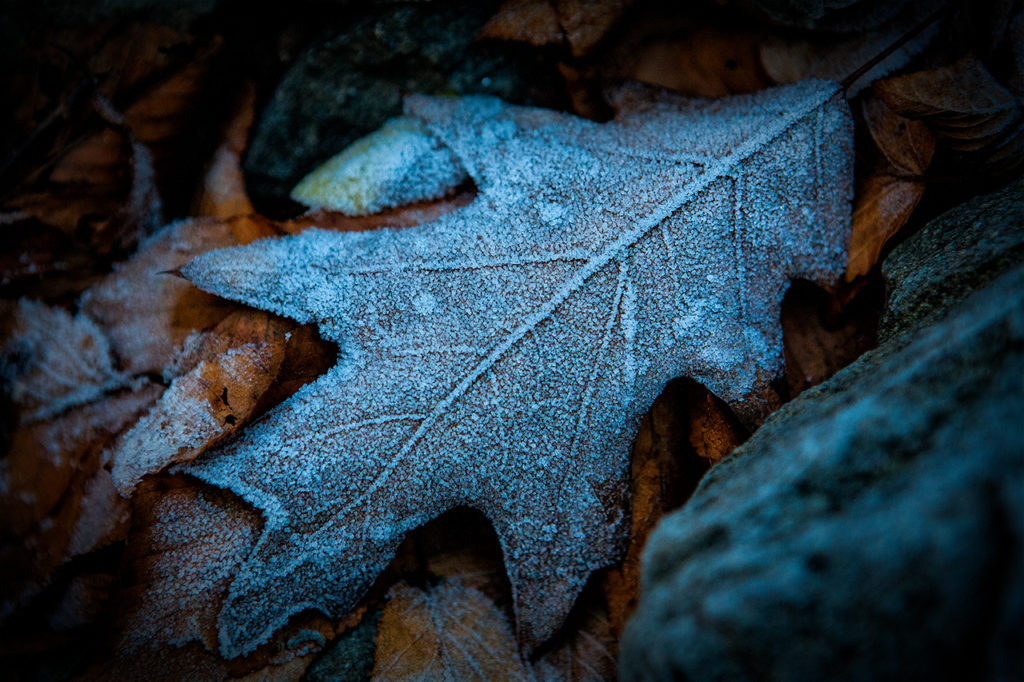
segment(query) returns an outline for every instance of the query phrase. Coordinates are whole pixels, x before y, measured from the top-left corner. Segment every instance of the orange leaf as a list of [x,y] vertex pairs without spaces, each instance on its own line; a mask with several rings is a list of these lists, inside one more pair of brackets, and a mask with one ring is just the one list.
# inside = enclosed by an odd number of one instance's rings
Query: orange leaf
[[563,43],[565,36],[559,23],[557,10],[551,0],[506,0],[481,30],[479,37],[483,39],[493,39],[523,42],[538,46]]
[[878,261],[886,244],[908,220],[925,190],[923,176],[930,164],[935,150],[935,138],[923,122],[906,118],[896,113],[879,98],[869,97],[864,101],[863,112],[866,125],[881,158],[875,169],[860,185],[856,193],[847,268],[845,279],[849,282],[868,273]]
[[528,680],[530,676],[520,656],[511,625],[494,604],[478,591],[455,580],[444,580],[438,584],[421,588],[402,583],[392,589],[378,626],[377,643],[373,674],[375,680],[415,679],[492,680]]
[[117,441],[110,453],[114,481],[122,495],[129,495],[143,475],[159,471],[173,463],[189,461],[234,431],[249,418],[259,400],[275,379],[284,357],[287,331],[295,324],[255,311],[237,311],[221,322],[211,333],[199,354],[200,361],[186,373],[174,379],[157,404]]
[[480,37],[525,42],[536,46],[568,43],[574,56],[578,57],[589,53],[619,21],[635,0],[506,0],[481,31]]
[[227,126],[223,142],[217,149],[206,172],[200,194],[196,202],[196,215],[226,218],[254,213],[254,209],[247,194],[241,167],[241,157],[247,145],[249,131],[255,117],[255,88],[252,83],[246,83],[234,116]]

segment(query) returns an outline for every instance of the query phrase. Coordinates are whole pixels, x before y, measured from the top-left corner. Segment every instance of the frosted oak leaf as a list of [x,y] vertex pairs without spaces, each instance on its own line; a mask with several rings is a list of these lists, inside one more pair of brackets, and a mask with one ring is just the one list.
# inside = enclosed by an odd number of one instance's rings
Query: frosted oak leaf
[[640,419],[668,380],[681,374],[696,378],[742,413],[755,414],[755,397],[782,366],[780,304],[791,278],[831,282],[844,271],[852,180],[852,123],[838,85],[817,80],[741,97],[704,102],[621,94],[622,115],[600,125],[553,111],[511,106],[493,98],[407,98],[405,110],[451,151],[479,189],[474,202],[420,226],[348,234],[316,230],[201,255],[182,272],[204,290],[316,325],[340,347],[338,365],[236,438],[180,470],[237,493],[264,514],[265,522],[259,541],[234,578],[218,620],[221,652],[228,657],[251,651],[297,612],[312,608],[336,615],[350,609],[390,559],[405,532],[458,505],[476,507],[492,521],[503,548],[521,643],[531,649],[557,630],[591,572],[617,559],[627,539],[629,457]]

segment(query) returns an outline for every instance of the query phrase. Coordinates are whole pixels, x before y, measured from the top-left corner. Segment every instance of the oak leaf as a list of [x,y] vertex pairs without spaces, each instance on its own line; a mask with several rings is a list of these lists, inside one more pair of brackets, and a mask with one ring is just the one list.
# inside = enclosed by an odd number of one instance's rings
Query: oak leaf
[[266,516],[259,540],[232,580],[218,620],[220,652],[230,658],[251,651],[301,610],[315,608],[336,616],[352,606],[390,559],[405,532],[458,505],[479,508],[496,527],[511,582],[520,642],[530,650],[557,630],[590,573],[618,558],[626,541],[629,453],[640,419],[666,382],[678,375],[693,376],[752,422],[760,416],[758,397],[783,366],[779,308],[791,278],[830,282],[844,271],[851,188],[852,134],[849,112],[837,84],[813,81],[719,101],[638,98],[616,121],[601,125],[551,111],[510,106],[492,98],[409,98],[405,107],[454,153],[480,190],[475,201],[430,223],[408,228],[339,233],[315,230],[204,254],[181,271],[205,290],[317,325],[322,335],[340,346],[339,364],[230,442],[180,469],[241,496]]

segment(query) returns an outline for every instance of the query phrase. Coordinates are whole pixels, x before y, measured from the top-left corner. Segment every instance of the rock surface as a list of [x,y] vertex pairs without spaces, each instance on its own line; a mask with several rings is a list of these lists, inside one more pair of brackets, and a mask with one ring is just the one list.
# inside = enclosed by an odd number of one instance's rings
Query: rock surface
[[883,272],[889,285],[887,309],[879,331],[883,341],[921,327],[942,317],[949,308],[1017,263],[1024,261],[1024,178],[1001,191],[975,199],[938,217],[894,251],[884,262]]
[[477,35],[497,5],[493,2],[474,3],[454,1],[378,7],[306,50],[284,76],[258,122],[244,166],[254,200],[273,211],[273,202],[287,196],[296,182],[322,162],[344,149],[352,141],[380,127],[387,119],[402,113],[402,95],[413,93],[438,94],[491,94],[513,103],[555,104],[537,99],[540,93],[557,91],[547,86],[556,75],[555,67],[538,62],[542,57],[507,46],[475,42]]
[[[1024,482],[1024,449],[1019,430],[1024,410],[1024,266],[1006,266],[1020,257],[1020,185],[970,203],[932,222],[922,234],[901,246],[886,263],[892,303],[886,323],[887,341],[819,387],[809,390],[774,415],[749,441],[707,475],[686,507],[663,520],[646,548],[642,599],[622,641],[620,669],[623,679],[746,680],[1024,680]],[[977,282],[983,288],[957,302]]]

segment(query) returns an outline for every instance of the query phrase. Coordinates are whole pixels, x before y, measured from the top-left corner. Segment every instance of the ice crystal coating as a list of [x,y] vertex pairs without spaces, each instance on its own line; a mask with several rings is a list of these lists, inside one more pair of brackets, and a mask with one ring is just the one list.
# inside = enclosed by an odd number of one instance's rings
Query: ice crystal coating
[[353,215],[367,215],[385,208],[443,196],[466,179],[466,173],[452,153],[438,142],[420,120],[408,117],[399,117],[388,120],[382,128],[358,140],[303,178],[290,195],[296,201],[313,208],[327,208]]
[[624,97],[628,110],[612,123],[599,124],[551,111],[511,106],[493,98],[407,98],[406,109],[452,151],[480,189],[475,202],[421,226],[356,233],[313,231],[204,254],[182,270],[198,287],[318,326],[341,349],[338,365],[225,446],[205,454],[181,470],[241,495],[264,514],[265,526],[254,550],[236,574],[219,617],[221,653],[231,657],[250,651],[298,612],[311,607],[338,615],[352,606],[390,559],[405,532],[458,505],[474,506],[488,516],[500,538],[513,591],[520,640],[530,649],[557,630],[590,573],[617,559],[626,539],[630,448],[640,420],[667,380],[683,374],[697,379],[742,412],[756,412],[752,399],[783,366],[779,306],[791,278],[832,281],[842,273],[849,229],[852,176],[852,127],[847,106],[836,84],[812,81],[751,95],[712,101]]
[[4,339],[0,339],[0,385],[14,402],[23,408],[25,422],[40,421],[51,418],[72,407],[94,401],[105,393],[127,385],[130,378],[116,370],[108,341],[101,329],[87,316],[81,313],[73,316],[65,310],[22,298],[13,308]]

